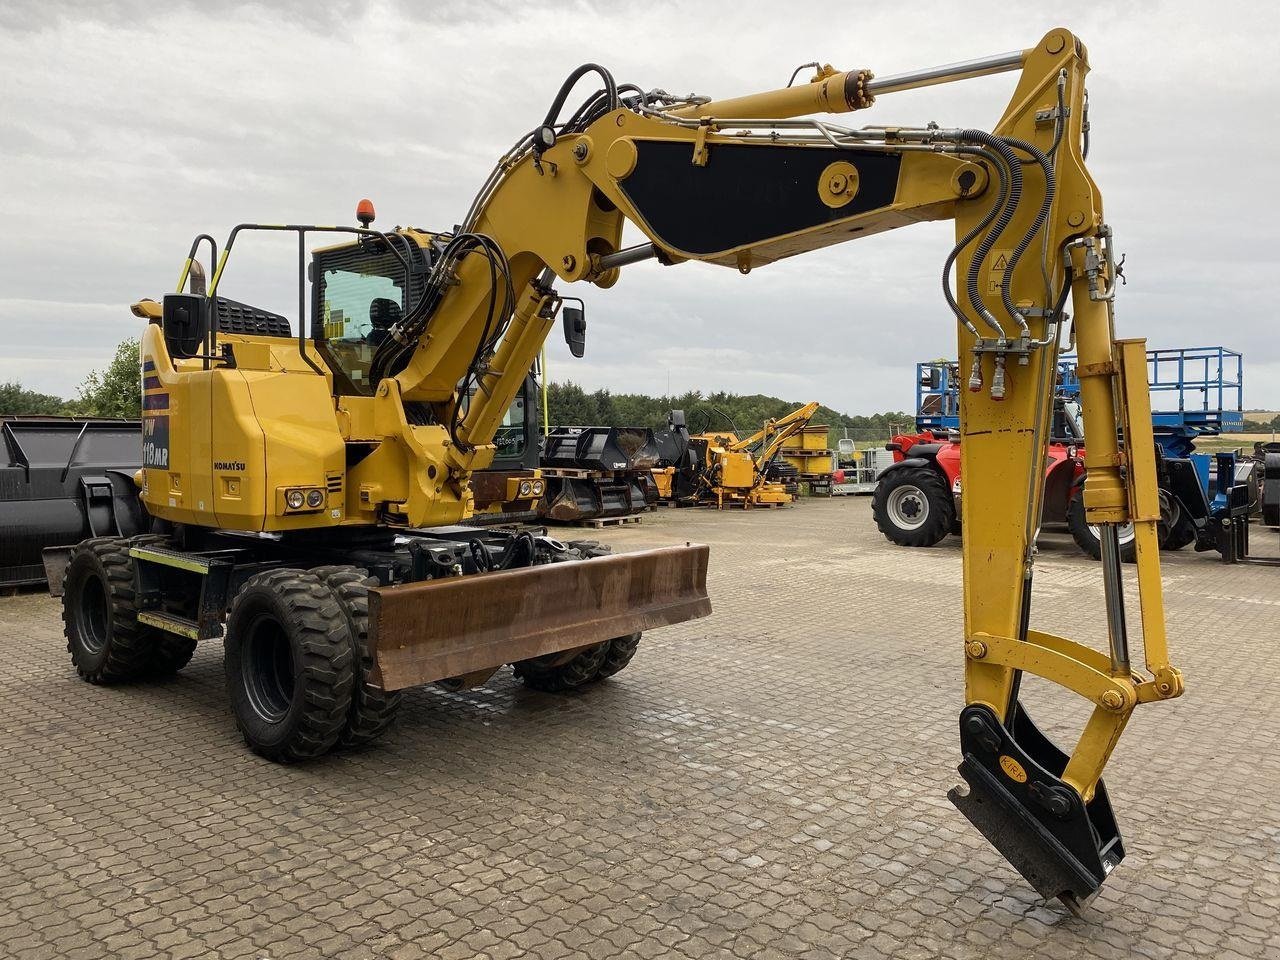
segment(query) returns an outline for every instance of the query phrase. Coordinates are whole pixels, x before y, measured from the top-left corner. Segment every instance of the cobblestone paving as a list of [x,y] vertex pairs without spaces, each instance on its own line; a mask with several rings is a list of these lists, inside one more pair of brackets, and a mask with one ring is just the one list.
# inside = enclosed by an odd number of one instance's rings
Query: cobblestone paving
[[[1083,920],[1041,901],[944,799],[958,763],[955,723],[961,700],[959,542],[926,551],[892,547],[875,532],[865,498],[738,514],[670,510],[600,536],[624,550],[688,539],[712,543],[713,618],[652,633],[629,670],[585,694],[566,698],[526,691],[505,670],[483,689],[452,695],[433,688],[411,692],[400,726],[381,747],[287,769],[255,758],[241,746],[224,701],[220,644],[212,643],[172,682],[101,689],[78,681],[66,660],[56,602],[35,594],[0,600],[0,726],[0,956],[25,958],[564,957],[894,958],[1280,956],[1280,629],[1280,569],[1226,567],[1205,555],[1179,554],[1165,560],[1173,648],[1190,686],[1182,701],[1139,710],[1109,769],[1109,786],[1130,853]],[[1103,638],[1099,572],[1059,536],[1041,549],[1035,625],[1097,643]],[[1025,696],[1042,725],[1061,731],[1084,714],[1056,691],[1027,682]]]

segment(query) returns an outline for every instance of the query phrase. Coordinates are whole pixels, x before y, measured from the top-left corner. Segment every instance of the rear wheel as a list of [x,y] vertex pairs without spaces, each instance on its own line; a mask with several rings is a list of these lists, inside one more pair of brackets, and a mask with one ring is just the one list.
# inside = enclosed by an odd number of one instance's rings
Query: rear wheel
[[402,695],[399,691],[387,692],[369,682],[373,667],[373,652],[369,642],[369,588],[378,585],[378,580],[367,575],[367,571],[351,566],[326,566],[309,571],[320,577],[333,591],[347,619],[354,653],[352,702],[348,719],[338,742],[343,747],[357,747],[371,743],[380,738],[392,725],[402,704]]
[[226,682],[235,719],[247,745],[255,752],[274,761],[288,762],[320,756],[338,742],[348,722],[352,701],[354,653],[348,623],[340,603],[324,580],[309,571],[276,568],[251,577],[232,602],[224,641]]
[[[1093,559],[1097,560],[1101,558],[1100,529],[1098,525],[1086,523],[1082,492],[1078,489],[1070,501],[1067,512],[1067,523],[1073,538],[1079,547]],[[1119,526],[1118,537],[1122,562],[1131,563],[1136,561],[1136,537],[1133,523],[1127,523]]]
[[174,674],[187,665],[193,657],[197,644],[195,639],[166,632],[162,632],[157,636],[151,670],[152,674],[158,677]]
[[886,538],[899,545],[919,547],[933,546],[942,541],[951,530],[955,521],[955,507],[941,472],[928,467],[909,467],[887,472],[878,482],[872,500],[873,516],[878,528]]
[[576,652],[557,653],[518,662],[513,665],[514,674],[527,686],[538,691],[560,693],[578,689],[597,679],[606,657],[611,640]]
[[64,580],[63,607],[64,630],[73,664],[81,677],[90,683],[105,684],[140,679],[153,671],[157,636],[154,630],[138,623],[132,559],[128,556],[129,540],[117,538],[97,538],[82,542],[73,549]]
[[610,641],[603,661],[597,675],[597,679],[605,679],[623,670],[633,659],[638,649],[642,634],[638,632],[625,636],[616,638]]

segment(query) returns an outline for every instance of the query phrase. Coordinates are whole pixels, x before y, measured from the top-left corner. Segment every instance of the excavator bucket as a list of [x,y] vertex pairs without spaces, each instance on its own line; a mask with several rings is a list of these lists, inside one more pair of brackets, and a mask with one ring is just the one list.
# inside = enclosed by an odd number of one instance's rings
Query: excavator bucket
[[1036,727],[1019,702],[1013,709],[1010,727],[1003,726],[988,707],[973,705],[962,711],[960,723],[963,760],[958,769],[968,785],[967,794],[958,787],[948,792],[949,799],[1044,898],[1059,898],[1073,912],[1077,912],[1096,895],[1109,873],[1121,862],[1125,853],[1104,784],[1099,780],[1092,799],[1087,803],[1060,778],[1069,758]]
[[634,515],[648,509],[658,498],[649,472],[657,463],[659,455],[653,431],[646,428],[591,427],[555,427],[544,439],[540,463],[548,489],[539,513],[543,519],[558,522],[573,522]]
[[710,548],[694,544],[374,589],[370,591],[370,640],[375,655],[371,681],[386,690],[396,690],[434,681],[466,676],[513,662],[589,646],[632,633],[707,616],[712,612],[705,582]]
[[607,427],[556,427],[544,438],[541,465],[545,467],[605,471],[646,471],[656,465],[659,455],[653,431],[647,428]]
[[574,522],[584,520],[628,516],[643,512],[657,501],[657,493],[651,477],[646,474],[625,474],[614,477],[589,477],[583,478],[561,477],[544,474],[548,491],[540,510],[543,519],[561,522]]

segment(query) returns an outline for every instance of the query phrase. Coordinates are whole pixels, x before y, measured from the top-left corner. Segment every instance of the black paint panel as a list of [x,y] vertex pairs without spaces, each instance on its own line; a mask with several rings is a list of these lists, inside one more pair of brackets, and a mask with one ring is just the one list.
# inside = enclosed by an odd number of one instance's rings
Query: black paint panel
[[[895,196],[901,158],[897,155],[855,149],[807,148],[770,145],[709,144],[709,162],[705,167],[692,164],[692,143],[637,140],[638,159],[634,172],[618,185],[666,247],[701,256],[710,256],[890,206]],[[849,204],[835,210],[823,203],[818,192],[819,177],[829,164],[841,160],[851,163],[859,170],[859,192]]]

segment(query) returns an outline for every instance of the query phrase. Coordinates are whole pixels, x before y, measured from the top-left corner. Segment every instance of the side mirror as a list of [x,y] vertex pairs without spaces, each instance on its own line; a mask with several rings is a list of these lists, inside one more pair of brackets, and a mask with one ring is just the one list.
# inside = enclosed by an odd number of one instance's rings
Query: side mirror
[[210,302],[205,296],[178,293],[164,295],[162,311],[162,327],[167,349],[171,357],[180,359],[195,356],[201,352],[208,329],[209,307]]
[[562,308],[563,325],[565,340],[574,358],[582,358],[585,352],[586,330],[585,310],[582,305],[571,305],[566,303]]

